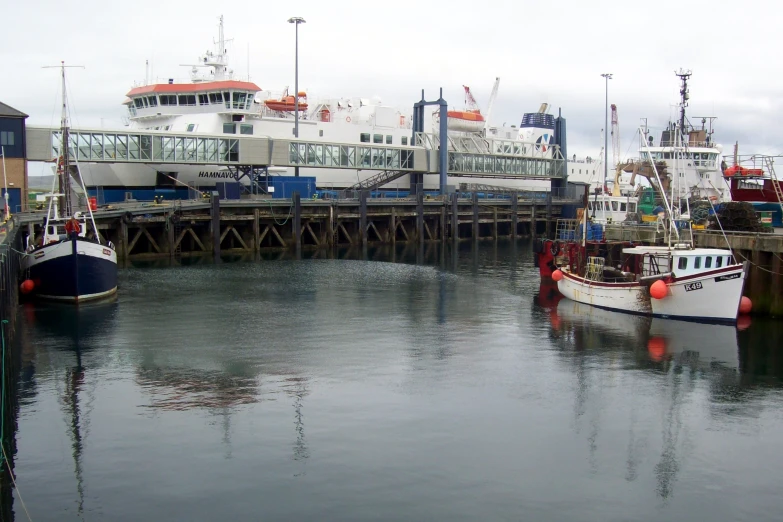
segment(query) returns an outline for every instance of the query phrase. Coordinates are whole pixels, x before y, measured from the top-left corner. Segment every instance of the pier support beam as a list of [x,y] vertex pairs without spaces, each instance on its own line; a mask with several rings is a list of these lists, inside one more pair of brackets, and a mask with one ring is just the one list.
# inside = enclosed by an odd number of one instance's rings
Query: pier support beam
[[517,230],[518,226],[518,195],[515,191],[511,195],[511,238],[516,241],[518,232]]
[[472,219],[472,239],[475,241],[479,239],[479,216],[478,195],[475,191],[472,194],[472,210],[473,214]]
[[416,195],[417,199],[416,214],[416,233],[419,243],[423,243],[424,239],[424,210],[423,199],[424,195],[423,190],[419,190]]
[[292,191],[293,214],[294,213],[292,222],[294,243],[298,251],[301,247],[301,206],[300,191]]
[[536,205],[534,200],[531,206],[531,215],[530,234],[531,238],[535,241],[537,234],[537,218]]
[[440,240],[445,242],[446,238],[447,229],[446,226],[446,218],[447,214],[446,209],[446,205],[441,207],[440,225],[439,223],[440,233]]
[[212,247],[215,257],[220,256],[220,206],[219,195],[217,191],[213,191],[211,195],[211,225]]
[[547,195],[546,206],[546,237],[551,239],[551,233],[552,209],[552,194],[550,191]]
[[253,251],[259,251],[260,247],[260,210],[256,208],[254,209],[253,228],[253,233],[254,237],[253,244]]
[[360,216],[359,220],[360,236],[361,246],[366,247],[367,245],[368,238],[367,229],[367,201],[368,195],[367,191],[363,190],[359,192],[359,198]]
[[459,241],[459,218],[458,207],[459,199],[456,193],[452,195],[451,204],[451,236],[454,241]]

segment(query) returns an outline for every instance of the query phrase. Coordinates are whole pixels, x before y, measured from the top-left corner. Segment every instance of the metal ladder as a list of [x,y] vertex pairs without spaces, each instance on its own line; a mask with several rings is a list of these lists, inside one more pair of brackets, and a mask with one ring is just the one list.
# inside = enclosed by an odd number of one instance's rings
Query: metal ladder
[[373,190],[389,182],[397,179],[408,173],[407,171],[381,171],[381,172],[354,185],[345,190],[352,190],[356,191],[367,190]]
[[772,157],[766,156],[763,158],[766,167],[769,173],[771,182],[775,191],[778,202],[781,208],[781,212],[783,216],[783,191],[781,188],[775,173],[773,165],[774,162]]

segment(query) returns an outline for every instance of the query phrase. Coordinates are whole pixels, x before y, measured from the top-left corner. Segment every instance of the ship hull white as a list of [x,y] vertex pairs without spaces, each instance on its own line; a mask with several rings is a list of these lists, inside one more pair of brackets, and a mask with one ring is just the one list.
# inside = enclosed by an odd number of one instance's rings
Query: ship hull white
[[647,287],[638,283],[609,283],[590,281],[563,270],[563,277],[558,283],[558,289],[565,297],[578,302],[612,310],[659,317],[716,322],[736,322],[746,272],[742,264],[728,267],[685,277],[667,283],[668,293],[662,300],[652,298]]

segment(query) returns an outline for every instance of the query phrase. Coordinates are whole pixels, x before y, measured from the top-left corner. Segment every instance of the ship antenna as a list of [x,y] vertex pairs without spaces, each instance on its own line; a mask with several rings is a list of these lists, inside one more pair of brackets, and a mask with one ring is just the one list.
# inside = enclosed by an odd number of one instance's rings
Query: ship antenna
[[692,74],[691,70],[686,70],[680,69],[679,72],[675,71],[675,74],[680,78],[681,82],[680,95],[681,95],[680,110],[680,132],[685,133],[685,122],[686,120],[685,109],[688,105],[689,93],[687,82],[689,78]]

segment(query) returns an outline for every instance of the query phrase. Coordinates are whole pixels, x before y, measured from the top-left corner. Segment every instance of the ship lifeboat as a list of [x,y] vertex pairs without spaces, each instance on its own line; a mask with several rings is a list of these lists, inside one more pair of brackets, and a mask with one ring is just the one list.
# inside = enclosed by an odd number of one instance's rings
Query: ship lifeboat
[[763,169],[755,169],[747,168],[737,165],[733,165],[735,166],[730,167],[724,171],[724,176],[727,177],[741,176],[746,177],[763,177]]
[[[266,107],[274,111],[291,112],[295,111],[296,101],[294,96],[284,96],[278,100],[266,100],[264,103]],[[302,111],[307,109],[308,105],[306,101],[306,92],[299,92],[299,110]],[[305,98],[304,102],[301,98]]]
[[453,131],[472,132],[479,132],[483,130],[485,125],[485,118],[477,111],[447,111],[447,121],[448,129]]

